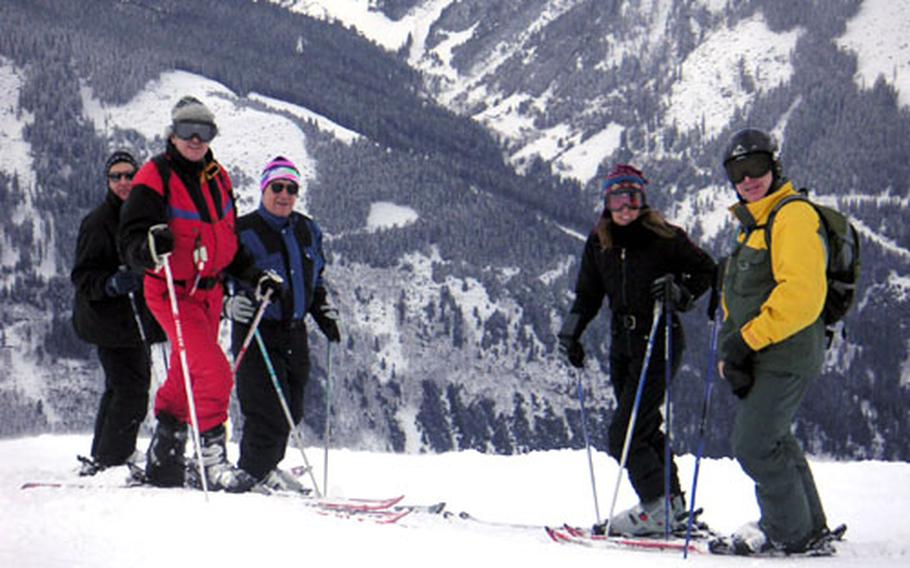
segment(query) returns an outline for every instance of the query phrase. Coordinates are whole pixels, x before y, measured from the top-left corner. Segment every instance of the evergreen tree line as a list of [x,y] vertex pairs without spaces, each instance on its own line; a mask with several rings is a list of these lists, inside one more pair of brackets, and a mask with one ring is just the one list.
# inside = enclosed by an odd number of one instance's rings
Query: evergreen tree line
[[[25,135],[33,150],[38,184],[38,214],[51,216],[64,265],[71,265],[78,220],[99,201],[104,182],[99,168],[110,148],[83,119],[79,90],[84,82],[105,102],[125,102],[165,69],[181,68],[215,78],[241,94],[254,91],[304,105],[370,138],[347,147],[309,129],[320,172],[306,199],[327,233],[331,254],[373,266],[393,266],[405,253],[438,247],[445,261],[433,268],[438,280],[450,273],[479,280],[493,298],[512,298],[524,309],[518,329],[530,326],[535,336],[506,337],[504,315],[485,322],[485,350],[515,342],[525,357],[554,357],[553,324],[567,306],[575,269],[545,284],[536,276],[581,251],[581,243],[563,234],[557,223],[584,232],[593,224],[599,189],[554,178],[547,163],[537,159],[522,177],[506,168],[498,143],[476,124],[437,107],[421,96],[417,76],[401,62],[337,25],[290,15],[280,7],[239,1],[149,2],[10,0],[0,7],[0,54],[27,72],[19,104],[35,116]],[[654,186],[696,190],[722,180],[718,160],[726,137],[744,123],[771,129],[791,109],[784,139],[783,167],[796,183],[824,196],[907,194],[910,117],[897,105],[895,90],[881,79],[867,91],[855,87],[856,59],[831,43],[859,3],[816,6],[811,2],[729,2],[723,18],[746,18],[760,9],[774,29],[808,28],[793,54],[795,72],[789,84],[767,89],[721,135],[711,139],[661,122],[664,83],[649,78],[674,72],[663,65],[698,44],[690,29],[674,30],[675,48],[656,54],[627,55],[611,73],[563,81],[568,51],[587,58],[585,46],[562,39],[545,69],[536,74],[506,66],[500,83],[533,92],[554,81],[567,91],[547,119],[555,123],[572,110],[569,92],[580,92],[577,101],[595,100],[595,94],[613,93],[593,113],[626,127],[622,148],[611,159],[635,159],[659,145],[683,157],[642,163]],[[865,239],[861,307],[847,319],[848,341],[862,347],[839,367],[833,364],[814,386],[800,424],[800,434],[831,455],[904,459],[910,451],[903,409],[909,396],[899,380],[906,350],[907,303],[888,281],[892,274],[907,274],[907,261]],[[426,433],[431,448],[468,447],[518,451],[577,443],[577,415],[524,394],[510,414],[451,385],[430,393],[424,424],[447,424],[449,435]],[[27,248],[12,285],[2,291],[4,302],[26,302],[54,313],[45,355],[84,358],[90,352],[72,336],[67,316],[72,293],[65,274],[49,280],[34,273]],[[675,391],[678,417],[698,415],[707,360],[708,325],[702,309],[686,316],[690,348]],[[620,3],[587,2],[565,15],[548,33],[583,39],[601,26],[598,36],[632,33],[608,19]],[[908,240],[900,209],[877,201],[841,201],[847,211],[873,230],[906,249]],[[414,207],[420,218],[407,228],[364,232],[370,204],[381,199]],[[734,404],[730,393],[718,393],[708,453],[725,455]],[[609,331],[602,317],[586,333],[585,340],[602,373]],[[459,325],[451,299],[433,317],[449,319],[430,335],[459,344]],[[680,449],[695,447],[697,420],[676,419]],[[15,177],[0,179],[1,211],[20,195]],[[373,424],[400,445],[404,435],[392,425],[391,414],[372,416]],[[34,239],[30,225],[3,225],[14,246]],[[367,396],[393,398],[390,390],[371,391],[369,375],[349,380]],[[651,190],[649,200],[660,209],[669,208],[680,195]],[[716,241],[702,244],[720,257],[729,247],[731,227]],[[700,25],[709,26],[720,17],[701,10],[693,16]],[[604,433],[605,416],[595,419],[595,440]],[[477,3],[453,4],[451,17]],[[502,278],[507,268],[519,268],[518,276]]]

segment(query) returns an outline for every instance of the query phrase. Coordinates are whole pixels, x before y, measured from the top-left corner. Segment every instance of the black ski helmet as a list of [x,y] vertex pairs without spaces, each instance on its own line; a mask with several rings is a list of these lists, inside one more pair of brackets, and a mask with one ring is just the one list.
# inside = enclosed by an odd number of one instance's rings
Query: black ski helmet
[[771,157],[773,165],[772,169],[773,179],[771,191],[775,191],[783,182],[783,174],[781,165],[778,155],[778,146],[769,133],[756,128],[744,128],[733,134],[724,151],[722,163],[725,167],[728,162],[740,159],[747,155],[755,153],[766,153]]
[[740,158],[748,154],[763,152],[769,154],[776,162],[776,157],[777,147],[769,134],[761,130],[753,128],[746,128],[738,131],[732,136],[724,152],[723,159],[723,164]]

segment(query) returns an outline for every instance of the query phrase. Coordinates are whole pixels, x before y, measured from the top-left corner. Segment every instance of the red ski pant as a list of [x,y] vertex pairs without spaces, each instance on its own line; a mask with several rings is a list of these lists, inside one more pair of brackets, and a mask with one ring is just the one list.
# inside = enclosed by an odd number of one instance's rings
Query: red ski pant
[[[233,383],[233,377],[230,365],[224,352],[218,342],[219,326],[224,291],[220,285],[208,290],[197,289],[192,296],[184,286],[177,284],[175,290],[181,327],[200,432],[205,432],[225,422],[227,418],[229,401]],[[157,392],[154,407],[155,416],[165,411],[184,423],[190,423],[191,419],[185,388],[176,327],[165,280],[148,276],[144,280],[145,297],[148,307],[165,332],[172,346],[168,376]]]

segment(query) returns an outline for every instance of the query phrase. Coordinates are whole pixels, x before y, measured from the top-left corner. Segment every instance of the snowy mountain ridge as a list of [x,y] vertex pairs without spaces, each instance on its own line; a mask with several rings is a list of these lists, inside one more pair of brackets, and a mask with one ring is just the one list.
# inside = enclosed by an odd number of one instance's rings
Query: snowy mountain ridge
[[[113,147],[132,147],[143,159],[159,151],[168,109],[184,91],[193,91],[214,107],[223,131],[212,147],[235,179],[242,213],[256,206],[258,169],[276,152],[288,155],[306,170],[308,183],[301,207],[321,222],[330,259],[328,276],[344,319],[345,343],[335,353],[338,445],[409,452],[463,449],[505,453],[583,445],[574,381],[581,379],[588,393],[595,444],[601,445],[612,406],[605,358],[609,331],[602,317],[584,335],[590,366],[577,377],[555,355],[554,334],[569,303],[581,242],[599,211],[598,183],[577,184],[564,165],[591,176],[616,160],[641,164],[652,181],[648,200],[719,257],[728,249],[733,227],[726,209],[733,196],[716,163],[723,138],[742,123],[773,129],[783,143],[784,169],[826,202],[848,211],[863,234],[864,268],[860,299],[804,408],[796,431],[815,455],[907,459],[910,341],[900,323],[909,310],[910,249],[903,205],[907,199],[909,120],[892,87],[899,71],[869,87],[857,81],[856,57],[838,42],[875,1],[820,7],[769,2],[629,2],[605,12],[603,2],[533,0],[521,3],[390,1],[369,3],[390,22],[420,23],[382,51],[336,24],[318,22],[286,11],[293,3],[163,2],[144,4],[91,0],[77,10],[66,2],[50,0],[64,17],[51,19],[26,0],[12,0],[0,7],[0,56],[4,61],[0,80],[19,91],[0,110],[0,135],[12,145],[0,172],[1,294],[11,307],[3,317],[0,432],[7,434],[88,429],[98,392],[98,367],[91,350],[74,339],[68,319],[72,292],[67,276],[78,219],[98,201],[103,185],[97,166]],[[686,316],[689,345],[676,393],[678,449],[692,448],[708,350],[702,306]],[[313,371],[305,416],[307,437],[321,435],[325,351],[321,336],[313,334]],[[719,388],[708,453],[724,455],[734,404],[726,389]],[[405,67],[435,50],[445,65],[447,83]],[[751,65],[754,42],[734,40],[745,31],[776,44],[766,65]],[[189,60],[182,57],[193,34],[203,34],[212,49]],[[188,29],[200,10],[207,10],[218,31]],[[704,120],[678,111],[703,94]],[[330,4],[336,9],[368,6],[352,0]],[[888,57],[900,57],[902,47],[888,43]],[[126,21],[136,25],[130,34],[115,33]],[[16,22],[34,22],[26,36]]]

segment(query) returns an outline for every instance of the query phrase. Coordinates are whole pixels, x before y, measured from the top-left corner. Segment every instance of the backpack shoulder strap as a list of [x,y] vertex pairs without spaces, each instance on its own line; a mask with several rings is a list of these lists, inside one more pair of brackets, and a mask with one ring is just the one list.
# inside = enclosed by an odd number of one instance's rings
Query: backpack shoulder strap
[[170,187],[169,186],[169,182],[172,171],[172,168],[164,154],[160,154],[152,158],[152,162],[155,164],[162,182],[163,195],[166,203],[168,200]]
[[769,256],[771,253],[771,247],[772,229],[773,223],[779,211],[787,204],[798,201],[803,201],[811,205],[818,215],[822,224],[824,224],[824,220],[817,210],[813,202],[808,197],[808,190],[804,188],[799,190],[798,195],[793,195],[783,199],[774,206],[771,211],[765,224],[759,227],[764,228],[765,240]]

